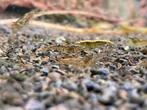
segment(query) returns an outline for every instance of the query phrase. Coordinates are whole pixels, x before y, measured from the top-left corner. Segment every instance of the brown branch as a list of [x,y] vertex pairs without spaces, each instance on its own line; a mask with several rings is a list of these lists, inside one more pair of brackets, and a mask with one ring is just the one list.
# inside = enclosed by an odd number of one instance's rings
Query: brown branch
[[112,23],[119,23],[121,20],[117,18],[114,18],[108,17],[99,13],[100,14],[90,13],[92,12],[80,11],[75,10],[71,11],[66,11],[62,10],[64,11],[58,10],[60,11],[43,11],[37,14],[35,14],[34,18],[39,17],[45,15],[52,15],[56,14],[61,15],[73,15],[73,16],[77,15],[84,16],[88,18],[93,18],[93,19],[106,21]]
[[[106,30],[108,31],[102,30],[101,30],[94,28],[78,28],[67,26],[63,26],[58,24],[48,23],[43,22],[39,21],[31,20],[29,23],[29,25],[33,26],[38,27],[49,29],[54,29],[61,30],[67,32],[71,32],[81,34],[97,34],[95,33],[100,34],[122,34],[122,32],[120,31]],[[10,27],[11,29],[11,24],[17,20],[18,19],[8,19],[6,20],[0,20],[0,25],[6,25]]]

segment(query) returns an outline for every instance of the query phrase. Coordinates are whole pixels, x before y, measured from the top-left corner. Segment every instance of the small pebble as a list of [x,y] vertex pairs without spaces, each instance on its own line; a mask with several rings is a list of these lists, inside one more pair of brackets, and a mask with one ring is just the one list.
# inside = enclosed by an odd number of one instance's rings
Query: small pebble
[[101,68],[97,70],[91,70],[91,76],[97,75],[108,76],[110,72],[109,71],[107,68]]
[[35,83],[34,87],[33,87],[35,92],[41,92],[42,90],[42,83],[40,82],[36,82],[38,83]]
[[45,110],[45,107],[42,102],[39,101],[34,99],[30,99],[25,106],[25,110]]
[[140,96],[137,92],[137,90],[135,89],[131,91],[128,96],[129,97],[129,101],[132,103],[137,104],[142,106],[144,103],[144,99],[141,97]]
[[127,51],[131,48],[129,46],[125,46],[124,49],[126,51]]
[[105,105],[113,105],[115,102],[115,96],[110,94],[113,94],[111,93],[109,94],[107,90],[107,93],[105,93],[101,96],[98,97],[99,102]]
[[40,76],[48,76],[49,71],[48,67],[43,67],[42,70],[43,74]]
[[57,72],[52,72],[48,74],[48,77],[53,80],[59,80],[61,78],[61,74]]
[[106,109],[109,110],[117,110],[117,108],[113,106],[110,106]]
[[21,107],[17,107],[11,106],[6,106],[2,108],[0,108],[0,110],[25,110]]
[[66,41],[65,37],[61,36],[62,37],[57,37],[55,41],[57,44],[61,44],[65,42]]
[[62,86],[62,82],[59,78],[59,80],[54,81],[50,84],[50,88],[52,86],[56,88],[60,88]]
[[112,71],[116,70],[117,67],[115,65],[111,64],[109,66],[110,70],[114,70]]
[[54,106],[48,109],[49,110],[71,110],[69,109],[66,107],[65,106],[65,105],[59,104],[61,105]]
[[57,69],[58,71],[59,67],[58,65],[52,65],[52,67],[51,65],[52,69]]
[[82,81],[84,82],[83,83],[86,87],[88,91],[90,91],[101,92],[101,90],[100,86],[96,83],[90,80],[86,79]]
[[96,104],[98,102],[98,98],[96,94],[92,93],[91,92],[88,96],[89,101]]
[[147,84],[144,84],[143,87],[143,91],[146,95],[147,93]]
[[68,80],[69,81],[63,82],[63,85],[62,86],[70,91],[76,91],[78,87],[76,86],[78,85],[73,82]]
[[103,104],[108,105],[113,105],[114,104],[116,99],[117,99],[116,96],[117,96],[117,92],[116,89],[112,88],[113,89],[110,89],[111,87],[107,88],[105,88],[102,95],[98,97],[100,102]]
[[133,85],[129,82],[125,82],[122,88],[127,91],[132,91],[134,89]]

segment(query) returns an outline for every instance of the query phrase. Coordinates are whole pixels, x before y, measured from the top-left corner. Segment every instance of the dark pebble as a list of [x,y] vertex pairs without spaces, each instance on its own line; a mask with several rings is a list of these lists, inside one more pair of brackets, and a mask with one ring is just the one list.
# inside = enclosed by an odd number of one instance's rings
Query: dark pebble
[[117,98],[116,95],[117,97],[117,89],[113,83],[111,82],[108,87],[106,87],[103,91],[103,93],[100,97],[99,95],[99,100],[102,104],[107,105],[113,105],[115,102]]
[[106,68],[101,68],[97,70],[92,69],[94,70],[90,70],[91,74],[91,76],[97,75],[108,76],[109,74],[109,70]]
[[114,70],[112,71],[116,70],[117,67],[115,65],[111,64],[109,66],[110,70]]
[[147,84],[144,84],[143,87],[143,91],[146,95],[147,93]]
[[43,61],[42,60],[41,65],[47,65],[48,63],[48,61]]
[[135,88],[134,90],[133,90],[128,94],[129,100],[131,103],[137,104],[141,106],[144,104],[144,99],[141,97],[140,96]]
[[43,74],[40,75],[42,76],[48,76],[49,71],[48,67],[43,67],[42,70]]
[[102,91],[99,85],[96,83],[90,80],[86,79],[82,81],[84,82],[83,83],[86,87],[88,91],[92,91],[100,93],[99,92],[101,93]]
[[[115,103],[115,99],[116,99],[114,95],[111,95],[111,92],[110,94],[108,93],[104,93],[104,94],[98,97],[99,102],[105,105],[113,105]],[[107,92],[108,92],[108,91],[107,90]]]
[[32,52],[36,52],[37,49],[34,45],[31,49]]
[[58,71],[59,67],[58,65],[52,65],[51,68],[53,69],[57,69]]

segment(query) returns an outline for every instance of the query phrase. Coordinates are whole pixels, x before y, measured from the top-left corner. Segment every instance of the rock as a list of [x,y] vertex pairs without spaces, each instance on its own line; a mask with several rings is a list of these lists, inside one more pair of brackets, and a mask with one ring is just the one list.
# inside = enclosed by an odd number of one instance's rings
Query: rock
[[40,82],[36,82],[38,83],[35,83],[34,87],[33,87],[35,92],[41,92],[43,87],[42,88],[42,83]]
[[59,80],[61,78],[61,74],[57,72],[52,72],[48,74],[48,77],[52,80]]
[[117,108],[113,106],[109,106],[108,105],[107,110],[117,110]]
[[77,84],[76,84],[73,82],[68,80],[68,81],[63,82],[62,86],[70,91],[76,91],[78,89]]
[[64,106],[66,105],[61,104],[60,105],[54,106],[48,109],[49,110],[71,110],[69,109],[66,107]]
[[110,70],[114,70],[113,71],[117,69],[117,67],[115,65],[111,64],[109,66]]
[[[98,97],[99,102],[105,105],[113,105],[115,102],[115,96],[112,96],[112,95],[108,93],[104,93],[104,95]],[[107,90],[107,92],[108,92],[108,91]]]
[[12,94],[5,96],[5,98],[4,102],[11,105],[19,106],[23,104],[23,100],[22,100],[21,96],[20,96],[17,94],[13,95],[15,94],[12,95]]
[[126,101],[128,98],[128,96],[127,91],[123,90],[119,90],[118,92],[118,96],[122,99]]
[[47,99],[49,96],[54,95],[48,91],[42,91],[39,95],[40,98],[43,99]]
[[59,88],[62,86],[62,82],[59,78],[59,80],[53,81],[50,85],[50,87]]
[[117,98],[116,95],[117,97],[117,92],[115,88],[113,86],[111,90],[111,86],[109,87],[104,89],[103,91],[105,91],[102,93],[104,94],[98,97],[99,102],[100,102],[105,105],[113,105],[115,102]]
[[143,87],[143,91],[146,95],[147,93],[147,84],[144,84]]
[[143,110],[141,109],[140,109],[138,105],[134,104],[126,103],[127,104],[123,104],[119,107],[120,109],[121,110]]
[[61,44],[65,42],[66,41],[65,37],[61,36],[59,38],[58,36],[55,40],[55,41],[57,44]]
[[91,72],[91,76],[97,75],[108,76],[110,72],[109,71],[107,68],[101,68],[97,70],[90,70]]
[[58,65],[52,65],[51,68],[53,69],[57,69],[58,71],[59,67]]
[[1,109],[0,107],[0,110],[25,110],[21,107],[11,106],[6,106]]
[[[18,92],[20,92],[19,88],[16,88],[13,83],[13,85],[6,84],[0,84],[0,101],[1,101],[6,104],[18,106],[20,106],[24,104],[24,102],[20,93]],[[17,91],[15,90],[17,89]]]
[[7,26],[4,25],[0,26],[0,33],[6,34],[6,35],[11,33],[11,29]]
[[90,91],[101,92],[102,91],[99,85],[92,81],[87,79],[86,79],[82,81],[84,82],[83,83],[86,87],[88,91]]
[[34,99],[30,99],[25,106],[25,110],[45,110],[45,107],[43,103],[39,101]]
[[134,86],[129,82],[125,82],[122,88],[128,92],[128,91],[132,91],[134,88]]
[[129,101],[132,103],[137,104],[142,106],[144,103],[144,99],[138,94],[137,89],[132,90],[128,95],[129,99]]
[[40,76],[48,76],[49,71],[48,67],[43,67],[42,70],[43,74]]
[[89,101],[96,104],[98,102],[98,98],[96,94],[94,93],[90,93],[88,96]]

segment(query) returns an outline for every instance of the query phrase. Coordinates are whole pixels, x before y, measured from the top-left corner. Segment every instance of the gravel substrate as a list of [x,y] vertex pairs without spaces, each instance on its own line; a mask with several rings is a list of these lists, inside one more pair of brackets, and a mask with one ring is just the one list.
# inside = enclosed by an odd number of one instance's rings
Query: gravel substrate
[[[53,29],[47,30],[39,28],[27,27],[18,32],[17,37],[18,38],[14,43],[11,49],[8,48],[7,39],[12,36],[11,31],[7,26],[0,26],[1,40],[0,44],[3,50],[10,50],[6,52],[8,53],[3,53],[1,49],[0,66],[0,110],[68,110],[147,110],[147,65],[141,62],[147,60],[147,56],[143,50],[147,47],[138,48],[140,47],[128,47],[126,41],[129,36],[105,35],[80,35],[61,31]],[[82,58],[86,56],[82,51],[76,52],[71,52],[67,53],[61,50],[50,48],[49,49],[50,45],[57,45],[59,38],[63,38],[67,39],[72,42],[85,39],[109,39],[116,44],[112,46],[106,46],[100,47],[93,49],[87,51],[93,53],[96,57],[93,65],[89,65],[84,68],[79,66],[67,64],[63,64],[59,63],[58,59],[69,57],[73,57],[73,56]],[[147,36],[135,34],[130,36],[147,39]],[[74,62],[78,65],[79,62]]]

